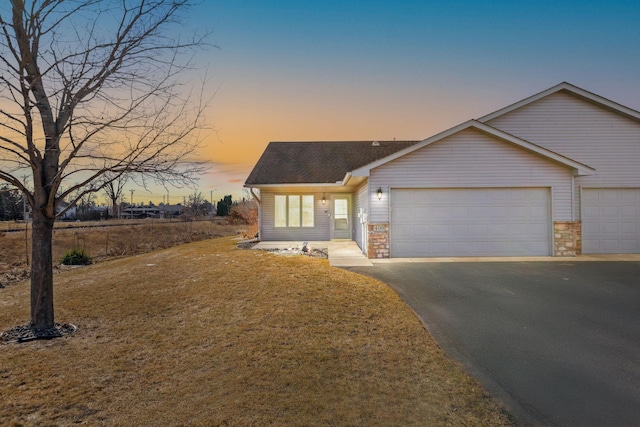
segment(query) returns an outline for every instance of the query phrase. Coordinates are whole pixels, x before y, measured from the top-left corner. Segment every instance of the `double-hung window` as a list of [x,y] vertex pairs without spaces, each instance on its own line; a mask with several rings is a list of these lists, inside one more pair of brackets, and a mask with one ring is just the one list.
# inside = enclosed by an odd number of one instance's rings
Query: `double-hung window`
[[275,195],[275,227],[314,227],[314,195]]

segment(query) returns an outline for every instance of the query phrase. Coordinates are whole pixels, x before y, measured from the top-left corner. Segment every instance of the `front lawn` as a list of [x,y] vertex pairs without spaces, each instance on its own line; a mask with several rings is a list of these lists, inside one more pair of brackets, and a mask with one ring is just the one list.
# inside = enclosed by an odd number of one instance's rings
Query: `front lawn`
[[[294,425],[406,426],[413,425],[511,425],[508,417],[458,365],[448,360],[417,318],[389,287],[372,279],[328,266],[328,261],[301,256],[284,257],[258,251],[236,249],[233,237],[193,243],[142,255],[110,261],[61,273],[55,277],[56,321],[77,324],[76,334],[49,341],[0,345],[0,418],[4,425],[115,425],[148,426],[170,425],[235,426]],[[0,331],[28,321],[28,283],[23,282],[0,289]]]

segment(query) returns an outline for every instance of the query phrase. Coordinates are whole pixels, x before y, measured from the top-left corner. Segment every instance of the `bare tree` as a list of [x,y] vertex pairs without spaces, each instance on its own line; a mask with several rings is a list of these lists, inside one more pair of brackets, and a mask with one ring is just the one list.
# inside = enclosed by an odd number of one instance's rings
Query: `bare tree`
[[200,217],[206,215],[207,211],[206,205],[201,193],[196,190],[194,193],[189,195],[185,203],[185,211],[183,215],[187,218],[191,219]]
[[107,176],[106,183],[103,189],[107,196],[110,200],[112,204],[112,214],[114,218],[120,218],[120,206],[118,202],[122,195],[124,190],[124,188],[128,181],[128,177],[124,174],[120,174],[115,177],[111,177]]
[[[32,208],[31,327],[37,335],[55,334],[52,262],[52,233],[58,205],[68,197],[72,205],[85,194],[99,191],[123,174],[137,173],[166,185],[183,185],[194,180],[202,165],[190,162],[198,145],[197,131],[202,128],[202,92],[191,93],[180,81],[189,74],[193,56],[205,43],[196,34],[185,40],[183,29],[173,27],[179,20],[179,14],[189,6],[189,0],[12,0],[0,7],[0,178],[23,192]],[[33,189],[29,189],[18,177],[26,172],[32,177]]]

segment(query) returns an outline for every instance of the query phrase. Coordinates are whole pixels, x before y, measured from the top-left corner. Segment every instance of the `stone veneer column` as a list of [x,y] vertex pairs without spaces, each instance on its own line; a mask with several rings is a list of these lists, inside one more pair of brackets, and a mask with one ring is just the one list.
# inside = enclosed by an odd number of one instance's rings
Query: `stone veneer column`
[[367,254],[368,258],[390,258],[389,239],[389,223],[377,224],[368,223],[367,226],[368,237],[367,241],[368,243]]
[[565,257],[569,257],[579,255],[582,253],[582,244],[581,231],[582,225],[581,221],[558,221],[554,223],[554,256]]

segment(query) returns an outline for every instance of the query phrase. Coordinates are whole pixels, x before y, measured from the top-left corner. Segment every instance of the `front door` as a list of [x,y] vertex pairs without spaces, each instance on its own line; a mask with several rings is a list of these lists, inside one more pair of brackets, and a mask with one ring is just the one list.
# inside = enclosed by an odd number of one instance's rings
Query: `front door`
[[351,195],[334,195],[332,198],[333,210],[332,214],[331,233],[331,239],[351,239],[351,218],[350,214],[351,206]]

